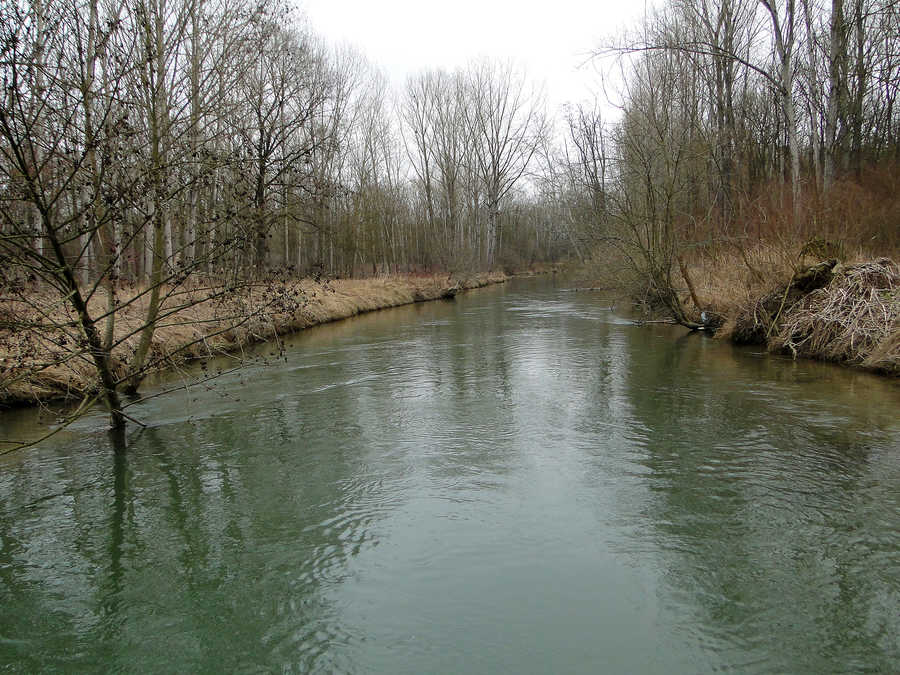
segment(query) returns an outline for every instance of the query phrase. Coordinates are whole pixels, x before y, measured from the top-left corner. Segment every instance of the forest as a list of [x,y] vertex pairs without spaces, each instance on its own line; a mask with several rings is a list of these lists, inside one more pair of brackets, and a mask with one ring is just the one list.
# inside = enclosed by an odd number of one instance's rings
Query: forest
[[[172,356],[154,345],[154,333],[166,319],[202,305],[221,307],[214,324],[221,331],[268,311],[301,311],[308,298],[291,280],[431,273],[449,275],[566,261],[583,266],[599,280],[626,280],[684,325],[699,327],[701,310],[722,316],[751,285],[762,289],[804,258],[854,261],[896,255],[900,249],[900,5],[894,0],[671,0],[647,12],[641,22],[603,44],[588,45],[603,95],[549,111],[541,86],[513,63],[482,58],[454,71],[426,68],[398,86],[354,47],[328,45],[295,7],[282,0],[0,0],[0,330],[7,345],[3,361],[4,387],[76,361],[90,366],[94,385],[73,392],[112,409],[114,426],[126,423],[119,394],[137,390],[146,374]],[[896,339],[898,268],[886,258],[877,271],[888,281],[886,332]],[[244,292],[256,300],[236,306],[232,299]]]

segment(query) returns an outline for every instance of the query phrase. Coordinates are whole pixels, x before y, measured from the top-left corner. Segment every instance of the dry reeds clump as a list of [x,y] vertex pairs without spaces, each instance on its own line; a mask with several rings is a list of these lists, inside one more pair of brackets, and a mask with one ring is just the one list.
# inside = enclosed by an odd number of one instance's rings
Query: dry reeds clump
[[811,292],[785,312],[770,342],[770,348],[788,350],[794,355],[864,365],[887,372],[900,373],[900,265],[886,257],[877,260],[839,268],[831,282],[827,286]]
[[789,281],[763,294],[757,292],[753,294],[744,302],[735,306],[740,309],[726,327],[732,341],[738,344],[766,344],[775,328],[790,309],[808,294],[828,284],[833,277],[833,269],[838,262],[832,259],[817,264],[800,271],[794,270],[791,274]]
[[786,244],[778,243],[756,242],[749,243],[741,238],[717,245],[688,251],[684,257],[705,308],[725,315],[732,314],[736,308],[744,306],[753,299],[760,297],[770,290],[773,279],[788,278],[795,267],[797,253]]

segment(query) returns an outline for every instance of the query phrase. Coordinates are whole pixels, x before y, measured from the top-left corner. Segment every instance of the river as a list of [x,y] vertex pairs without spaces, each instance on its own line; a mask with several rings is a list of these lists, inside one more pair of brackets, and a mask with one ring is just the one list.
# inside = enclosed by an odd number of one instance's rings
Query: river
[[[773,357],[663,325],[636,326],[605,307],[608,300],[543,280],[514,282],[461,295],[454,301],[406,306],[308,330],[287,340],[283,356],[271,345],[257,352],[270,360],[128,409],[151,426],[128,433],[126,453],[114,453],[99,410],[36,448],[0,456],[0,670],[18,672],[695,673],[721,671],[748,673],[898,672],[900,662],[900,384],[850,369]],[[48,419],[33,410],[0,415],[0,438],[27,437],[47,428]]]

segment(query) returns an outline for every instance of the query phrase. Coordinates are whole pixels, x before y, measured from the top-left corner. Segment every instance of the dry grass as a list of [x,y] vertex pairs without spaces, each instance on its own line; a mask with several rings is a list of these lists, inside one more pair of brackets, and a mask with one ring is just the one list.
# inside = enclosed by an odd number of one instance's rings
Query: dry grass
[[880,372],[896,375],[900,375],[900,329],[895,328],[892,333],[879,343],[865,359],[861,364],[865,367]]
[[[444,275],[400,276],[318,282],[310,279],[269,281],[227,292],[220,287],[184,287],[164,289],[164,300],[148,358],[152,369],[162,370],[191,359],[237,352],[247,345],[373,310],[440,298],[450,289],[466,290],[504,281],[508,278],[502,272],[456,278]],[[18,299],[4,298],[0,304],[0,405],[24,404],[83,395],[95,388],[95,369],[85,350],[71,310],[53,295],[35,290]],[[113,350],[113,365],[119,378],[126,376],[128,364],[136,349],[149,298],[143,288],[121,288],[119,294],[120,309],[116,313],[116,346]],[[106,301],[102,292],[89,303],[92,316],[102,316]]]
[[[844,261],[835,268],[833,279],[822,288],[820,283],[804,288],[787,288],[793,279],[816,262],[815,257],[800,254],[800,243],[758,245],[750,249],[726,248],[694,254],[690,262],[690,271],[702,304],[726,318],[717,336],[735,341],[768,344],[769,349],[785,351],[796,356],[852,364],[887,374],[900,375],[900,266],[888,258],[873,259],[865,250],[844,251]],[[684,303],[691,303],[685,292]]]
[[900,375],[900,271],[900,266],[888,258],[878,260],[843,267],[826,287],[811,292],[798,302],[786,313],[770,343],[770,348],[788,351],[794,355],[854,364],[863,364]]
[[760,296],[771,286],[773,279],[788,278],[791,274],[796,257],[791,255],[782,245],[759,243],[751,247],[736,244],[695,253],[687,262],[700,300],[706,305],[703,309],[709,309],[728,317],[735,307],[740,307]]

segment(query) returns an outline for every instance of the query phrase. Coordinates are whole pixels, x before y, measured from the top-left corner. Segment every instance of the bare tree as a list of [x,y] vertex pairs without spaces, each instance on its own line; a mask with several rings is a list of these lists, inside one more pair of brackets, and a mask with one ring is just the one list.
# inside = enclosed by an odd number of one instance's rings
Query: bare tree
[[524,175],[540,145],[547,128],[542,94],[528,86],[523,75],[508,64],[499,65],[488,61],[481,61],[470,69],[468,80],[469,105],[465,109],[466,127],[472,138],[472,150],[483,189],[487,216],[484,257],[487,266],[494,265],[502,238],[500,212],[501,201]]
[[798,23],[796,15],[796,0],[784,0],[784,8],[780,10],[777,0],[759,0],[760,4],[765,8],[771,18],[774,50],[778,63],[778,88],[784,119],[787,138],[792,194],[792,203],[795,220],[799,220],[800,198],[800,155],[796,109],[794,98],[795,70],[795,47],[798,41]]
[[[85,403],[101,399],[109,409],[112,427],[122,428],[127,418],[120,391],[136,391],[147,373],[172,355],[152,350],[158,325],[199,304],[218,302],[238,290],[233,279],[219,278],[186,289],[191,274],[246,248],[238,226],[247,208],[233,208],[244,176],[234,168],[234,152],[201,153],[202,135],[210,129],[221,135],[228,125],[206,121],[236,114],[221,96],[235,72],[243,68],[241,48],[232,50],[233,63],[218,59],[254,15],[220,6],[221,14],[203,13],[197,0],[149,0],[125,6],[94,0],[72,0],[48,5],[24,2],[0,4],[0,72],[4,97],[0,112],[0,249],[3,261],[0,285],[14,310],[0,321],[3,339],[21,342],[28,360],[10,371],[15,379],[28,378],[52,368],[91,365],[97,383],[81,389]],[[303,83],[278,112],[276,135],[290,145],[287,151],[279,144],[274,168],[265,177],[280,186],[291,176],[293,189],[303,190],[306,172],[289,168],[293,160],[313,151],[302,135],[302,121],[284,132],[287,115],[307,111],[309,102],[325,99],[324,68],[305,80],[293,61],[290,76]],[[214,185],[228,205],[199,257],[197,243],[198,200],[208,176],[232,186]],[[224,319],[233,326],[266,309],[264,303]],[[134,275],[127,299],[120,297],[117,283],[125,270]],[[199,58],[201,32],[211,49]],[[128,313],[129,323],[119,327],[116,317]],[[102,306],[94,299],[105,289],[107,302]],[[212,133],[213,146],[226,146]],[[4,388],[13,381],[4,375]]]
[[[96,155],[104,133],[115,133],[113,92],[96,97],[94,79],[98,46],[111,36],[101,35],[96,2],[88,5],[62,4],[52,7],[37,3],[30,7],[15,3],[3,4],[0,38],[2,81],[5,100],[0,109],[0,168],[3,186],[2,231],[0,246],[5,262],[5,281],[24,292],[25,301],[38,310],[38,323],[18,328],[31,330],[38,341],[54,330],[74,345],[65,359],[90,359],[98,373],[100,398],[106,403],[114,428],[125,424],[112,363],[110,338],[104,339],[97,325],[102,318],[91,313],[88,303],[101,282],[84,283],[91,247],[104,248],[113,209],[100,207],[100,170]],[[75,316],[62,322],[28,294],[23,278],[46,285],[55,291],[51,304],[67,303]],[[120,82],[130,67],[125,59],[109,59],[109,82]],[[20,217],[23,210],[38,213],[38,231]],[[111,266],[105,255],[101,262],[100,279],[110,276]],[[104,199],[114,207],[118,201],[115,194],[107,194]]]

